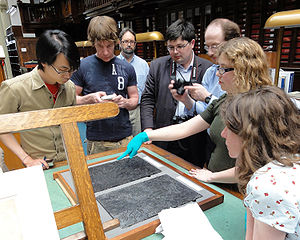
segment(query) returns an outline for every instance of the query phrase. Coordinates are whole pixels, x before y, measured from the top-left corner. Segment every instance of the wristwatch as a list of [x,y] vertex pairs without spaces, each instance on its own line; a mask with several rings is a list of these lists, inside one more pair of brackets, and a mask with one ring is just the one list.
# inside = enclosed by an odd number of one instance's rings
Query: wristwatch
[[212,94],[209,95],[209,96],[205,98],[204,102],[207,104],[209,103],[212,97]]

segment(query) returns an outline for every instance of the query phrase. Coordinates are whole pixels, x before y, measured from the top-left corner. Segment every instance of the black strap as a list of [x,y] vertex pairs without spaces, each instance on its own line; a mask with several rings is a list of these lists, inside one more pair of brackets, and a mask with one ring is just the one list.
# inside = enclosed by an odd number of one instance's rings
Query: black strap
[[[191,83],[192,83],[197,81],[196,77],[197,79],[198,66],[196,57],[194,56],[193,68],[192,69],[191,76],[190,81],[191,79]],[[177,66],[176,62],[173,59],[170,68],[170,79],[175,81],[176,78]],[[198,114],[196,110],[196,103],[195,101],[194,107],[193,116],[196,116]],[[174,99],[173,99],[176,106],[178,103],[178,101]]]
[[[196,56],[194,56],[194,60],[191,74],[190,80],[193,84],[194,81],[195,83],[197,79],[198,66]],[[176,62],[173,59],[170,67],[170,79],[175,81],[176,78],[177,66]]]

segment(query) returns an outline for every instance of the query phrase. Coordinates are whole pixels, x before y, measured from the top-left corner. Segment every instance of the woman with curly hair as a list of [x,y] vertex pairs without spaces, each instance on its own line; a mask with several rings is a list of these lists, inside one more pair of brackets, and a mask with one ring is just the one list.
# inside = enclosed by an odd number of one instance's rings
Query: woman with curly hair
[[243,37],[229,40],[219,47],[218,52],[218,63],[219,65],[217,73],[221,87],[227,93],[211,103],[206,110],[188,121],[178,124],[158,129],[148,132],[143,132],[138,135],[128,144],[126,152],[118,159],[120,159],[128,154],[133,157],[143,142],[150,140],[155,141],[172,141],[184,138],[210,128],[210,137],[215,146],[210,158],[208,165],[208,169],[191,169],[190,174],[197,179],[208,182],[235,183],[235,163],[236,159],[230,157],[227,150],[224,139],[221,137],[221,133],[225,126],[219,114],[219,108],[228,95],[233,95],[239,93],[248,91],[264,85],[271,85],[271,81],[265,54],[259,44],[248,38]]
[[236,165],[236,174],[240,191],[245,196],[244,203],[247,208],[247,224],[246,239],[300,239],[300,165],[300,116],[298,111],[294,104],[281,89],[273,86],[267,86],[244,93],[236,96],[232,99],[227,100],[222,107],[221,114],[226,126],[221,135],[226,139],[226,143],[229,153],[232,158],[237,158]]

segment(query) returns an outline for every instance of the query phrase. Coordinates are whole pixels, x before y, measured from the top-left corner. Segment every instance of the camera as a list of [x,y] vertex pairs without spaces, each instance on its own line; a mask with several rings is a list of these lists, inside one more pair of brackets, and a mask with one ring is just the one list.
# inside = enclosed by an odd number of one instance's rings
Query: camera
[[191,83],[195,82],[191,79],[191,81],[189,81],[185,80],[183,76],[179,76],[174,79],[173,89],[177,89],[177,94],[182,95],[183,95],[185,91],[184,86],[188,86],[193,84]]
[[184,122],[194,117],[195,116],[190,116],[186,115],[184,116],[174,116],[172,120],[173,124],[179,124]]

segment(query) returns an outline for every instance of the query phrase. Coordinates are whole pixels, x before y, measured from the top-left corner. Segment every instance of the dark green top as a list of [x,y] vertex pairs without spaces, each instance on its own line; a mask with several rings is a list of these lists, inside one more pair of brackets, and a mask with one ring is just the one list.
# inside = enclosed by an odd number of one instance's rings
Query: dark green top
[[216,146],[213,151],[208,165],[208,169],[214,172],[225,170],[234,167],[236,159],[231,158],[228,154],[227,148],[225,144],[225,139],[221,137],[221,133],[224,129],[225,125],[222,120],[219,112],[219,108],[221,104],[225,101],[227,94],[223,94],[220,98],[213,101],[207,108],[204,112],[200,113],[200,115],[206,122],[210,124],[210,137]]

